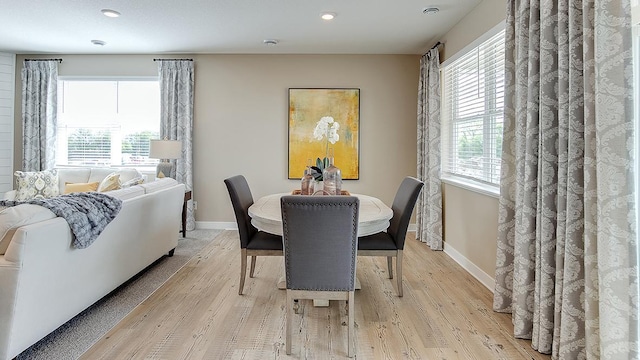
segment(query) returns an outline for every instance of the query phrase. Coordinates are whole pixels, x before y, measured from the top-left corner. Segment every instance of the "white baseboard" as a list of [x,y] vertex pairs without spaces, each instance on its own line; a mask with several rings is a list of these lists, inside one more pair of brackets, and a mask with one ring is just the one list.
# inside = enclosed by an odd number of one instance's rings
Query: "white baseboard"
[[490,276],[468,259],[451,246],[445,242],[444,245],[443,251],[473,276],[479,281],[493,293],[495,286],[495,279]]
[[238,229],[237,224],[236,222],[224,222],[202,221],[196,221],[196,229],[202,229],[225,230],[236,230]]

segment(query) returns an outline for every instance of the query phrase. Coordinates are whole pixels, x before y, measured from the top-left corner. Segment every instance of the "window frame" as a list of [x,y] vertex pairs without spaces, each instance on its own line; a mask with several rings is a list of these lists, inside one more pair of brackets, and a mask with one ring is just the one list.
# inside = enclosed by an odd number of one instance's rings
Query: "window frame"
[[[447,137],[442,141],[443,147],[441,157],[442,166],[441,177],[442,182],[496,198],[499,198],[500,188],[499,184],[496,184],[466,176],[445,172],[447,150],[451,154],[453,150],[444,148],[446,143],[454,147],[454,142],[449,137],[453,138],[453,131],[446,134],[444,130],[442,135]],[[506,30],[506,22],[502,21],[485,33],[466,46],[444,61],[440,66],[441,78],[441,87],[442,91],[441,104],[445,103],[446,79],[444,75],[446,68],[457,60],[466,55],[499,33]],[[489,146],[483,146],[483,152],[495,150],[494,141],[491,141],[491,137],[495,136],[495,132],[488,128],[489,123],[496,120],[491,117],[494,120],[483,121],[483,143],[487,143],[487,139]],[[441,110],[441,118],[443,130],[449,125],[452,130],[454,124],[451,122],[445,125],[445,121],[450,121],[450,119],[445,119]],[[495,96],[487,96],[484,102],[495,102]],[[487,168],[482,171],[489,171]],[[487,92],[488,95],[493,92]],[[485,83],[485,87],[489,85]],[[474,116],[480,118],[482,116]]]
[[[158,82],[160,77],[156,76],[94,76],[64,75],[62,76],[58,76],[58,82],[65,81],[134,81],[139,81]],[[69,164],[59,164],[57,160],[58,155],[56,154],[56,168],[78,168],[90,166],[93,167],[129,168],[135,168],[143,173],[154,173],[157,166],[157,161],[153,164],[144,164],[136,165],[132,164],[120,165],[116,165],[112,164],[108,165],[87,165],[79,164],[81,165]],[[56,142],[56,153],[58,148],[57,141]],[[58,106],[60,106],[60,99],[58,99]],[[59,129],[60,125],[56,125],[56,129]],[[160,117],[158,121],[160,124]]]

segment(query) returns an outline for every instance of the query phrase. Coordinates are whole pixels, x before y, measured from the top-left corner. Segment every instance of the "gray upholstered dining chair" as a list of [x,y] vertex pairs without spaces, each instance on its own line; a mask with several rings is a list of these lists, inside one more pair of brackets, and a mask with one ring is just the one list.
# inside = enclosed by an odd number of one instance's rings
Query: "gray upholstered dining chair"
[[292,311],[294,305],[297,314],[297,305],[293,300],[304,299],[343,300],[348,301],[348,356],[352,357],[354,353],[354,299],[359,208],[359,198],[351,196],[290,196],[281,197],[286,280],[286,353],[291,355]]
[[418,196],[424,184],[422,181],[412,177],[406,177],[402,182],[395,196],[392,207],[393,215],[390,221],[390,224],[386,232],[381,232],[359,238],[358,247],[358,256],[386,256],[389,276],[393,280],[392,257],[396,257],[396,266],[397,292],[399,297],[403,297],[402,274],[402,265],[403,251],[407,229]]
[[254,276],[255,265],[257,256],[283,256],[283,244],[282,237],[261,231],[258,231],[251,223],[248,211],[249,207],[254,203],[251,191],[245,177],[241,175],[237,175],[224,180],[227,187],[234,211],[239,233],[241,253],[241,268],[239,288],[238,293],[242,295],[246,275],[247,257],[251,256],[250,278]]

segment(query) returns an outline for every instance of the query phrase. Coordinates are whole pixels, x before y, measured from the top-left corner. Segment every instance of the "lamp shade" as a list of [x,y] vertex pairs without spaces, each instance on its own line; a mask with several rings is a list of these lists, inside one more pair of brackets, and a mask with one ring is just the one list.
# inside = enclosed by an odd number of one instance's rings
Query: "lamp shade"
[[181,141],[175,140],[150,140],[150,153],[148,157],[158,159],[177,159],[180,157],[182,150],[182,145]]

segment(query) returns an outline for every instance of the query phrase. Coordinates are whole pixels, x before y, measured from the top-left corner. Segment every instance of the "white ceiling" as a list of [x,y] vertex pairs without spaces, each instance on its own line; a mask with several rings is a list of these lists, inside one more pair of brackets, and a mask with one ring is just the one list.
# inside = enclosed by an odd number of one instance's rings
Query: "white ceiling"
[[[40,53],[75,54],[141,54],[182,53],[261,54],[423,54],[481,0],[206,0],[4,0],[0,4],[0,51],[21,54]],[[113,9],[123,14],[118,18],[108,18],[99,11],[106,8]],[[330,23],[319,18],[322,11],[338,13]],[[424,15],[422,9],[437,6],[440,10],[436,15]],[[274,46],[263,45],[264,39],[276,39],[279,43]],[[104,40],[105,46],[92,45],[90,40]]]

